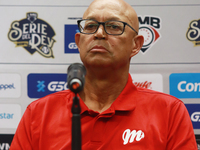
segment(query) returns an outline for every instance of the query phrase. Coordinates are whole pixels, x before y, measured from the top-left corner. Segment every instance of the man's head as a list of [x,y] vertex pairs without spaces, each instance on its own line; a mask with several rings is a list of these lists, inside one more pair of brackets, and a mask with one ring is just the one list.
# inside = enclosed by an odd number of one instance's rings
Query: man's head
[[[110,16],[106,16],[109,18],[110,17],[115,17],[116,14],[117,19],[119,16],[123,17],[122,19],[126,20],[130,21],[126,23],[130,24],[138,33],[139,27],[139,25],[137,15],[135,11],[129,4],[122,0],[94,0],[90,5],[86,11],[85,12],[83,16],[83,18],[87,18],[90,13],[91,16],[94,12],[95,14],[98,9],[101,12],[98,14],[97,12],[97,15],[104,14],[103,13],[104,10],[110,11]],[[119,19],[121,19],[120,17]],[[122,21],[124,20],[120,20]]]
[[[101,24],[96,32],[92,34],[88,34],[76,33],[75,40],[77,45],[79,49],[81,59],[86,67],[91,66],[96,66],[107,67],[111,66],[112,68],[116,68],[122,67],[129,66],[130,60],[133,56],[137,54],[141,48],[143,43],[143,37],[137,34],[139,27],[138,18],[136,13],[134,9],[128,4],[122,0],[94,0],[90,5],[83,15],[83,19],[87,19],[94,20],[98,22],[117,21],[121,21],[126,23],[123,34],[119,35],[111,35],[106,32],[102,24]],[[94,23],[97,24],[99,23]],[[109,26],[110,28],[110,23]]]

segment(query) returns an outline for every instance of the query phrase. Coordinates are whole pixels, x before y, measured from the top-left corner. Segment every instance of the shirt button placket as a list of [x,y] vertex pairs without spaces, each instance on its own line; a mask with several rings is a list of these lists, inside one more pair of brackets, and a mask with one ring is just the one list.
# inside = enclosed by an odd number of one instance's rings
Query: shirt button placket
[[92,132],[91,142],[102,142],[104,134],[105,134],[104,129],[105,131],[106,120],[104,119],[107,119],[99,116],[97,116],[97,118],[94,124]]

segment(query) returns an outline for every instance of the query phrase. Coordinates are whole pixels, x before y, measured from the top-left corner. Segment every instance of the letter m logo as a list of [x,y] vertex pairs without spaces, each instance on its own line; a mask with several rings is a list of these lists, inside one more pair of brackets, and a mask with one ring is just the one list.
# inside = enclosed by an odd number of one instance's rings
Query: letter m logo
[[139,141],[145,137],[143,136],[145,136],[143,131],[139,130],[140,131],[133,130],[131,131],[130,129],[126,129],[123,133],[122,135],[123,143],[125,146],[127,143],[131,143],[135,141],[133,140],[138,141]]

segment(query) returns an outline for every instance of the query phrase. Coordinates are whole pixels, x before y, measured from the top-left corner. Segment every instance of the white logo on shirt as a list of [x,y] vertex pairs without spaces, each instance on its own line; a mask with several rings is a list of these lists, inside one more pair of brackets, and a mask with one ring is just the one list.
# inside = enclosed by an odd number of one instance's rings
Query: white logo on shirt
[[133,130],[131,131],[130,129],[126,129],[123,133],[122,136],[123,142],[124,140],[123,144],[125,145],[129,142],[130,143],[132,143],[134,140],[139,141],[145,137],[143,136],[145,136],[143,131],[139,130],[140,131]]

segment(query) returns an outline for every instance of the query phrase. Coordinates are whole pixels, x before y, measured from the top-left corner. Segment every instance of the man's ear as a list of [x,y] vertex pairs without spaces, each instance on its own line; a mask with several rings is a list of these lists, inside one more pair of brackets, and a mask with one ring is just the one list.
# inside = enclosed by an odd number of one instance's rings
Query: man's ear
[[142,47],[144,42],[144,37],[142,35],[139,35],[135,36],[134,40],[133,43],[134,41],[134,46],[132,50],[131,57],[132,57],[138,53]]
[[79,43],[80,37],[80,33],[76,33],[75,36],[75,42],[78,48],[79,51]]

